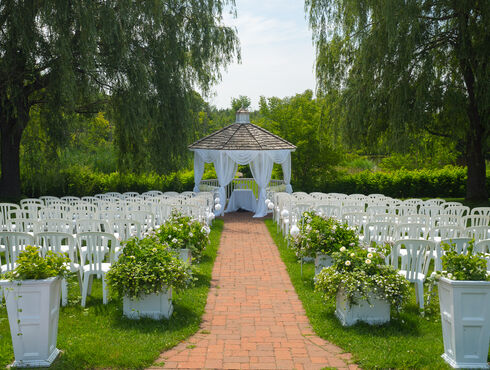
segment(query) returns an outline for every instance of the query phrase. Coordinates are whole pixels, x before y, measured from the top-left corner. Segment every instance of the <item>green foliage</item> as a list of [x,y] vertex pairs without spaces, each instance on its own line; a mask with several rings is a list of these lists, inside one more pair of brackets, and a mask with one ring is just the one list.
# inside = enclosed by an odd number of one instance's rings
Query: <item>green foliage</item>
[[366,171],[358,173],[341,175],[335,178],[325,176],[322,178],[321,185],[316,188],[320,191],[327,192],[339,192],[348,194],[359,193],[365,194],[380,193],[393,197],[400,198],[423,197],[455,197],[459,198],[464,197],[466,188],[466,180],[467,176],[465,168],[448,166],[441,169],[435,170],[426,169],[410,171],[406,170],[401,170],[390,172],[368,172]]
[[364,299],[369,300],[369,295],[373,294],[389,302],[394,308],[399,309],[407,303],[410,293],[410,283],[392,267],[384,264],[384,259],[375,252],[370,252],[363,248],[357,247],[348,248],[344,247],[332,254],[333,260],[333,265],[324,269],[316,276],[315,289],[322,292],[326,300],[334,299],[339,291],[342,290],[347,298],[349,305],[356,304],[359,300]]
[[239,109],[243,107],[243,108],[247,109],[250,107],[251,103],[251,102],[250,98],[246,96],[241,95],[237,98],[232,98],[231,101],[231,107],[232,111],[236,113]]
[[168,248],[175,249],[190,249],[193,257],[198,260],[202,257],[202,253],[209,241],[208,235],[210,231],[209,227],[196,220],[177,212],[172,212],[171,216],[155,231],[155,235],[161,244]]
[[331,138],[323,110],[323,101],[319,99],[314,99],[312,91],[308,90],[301,94],[297,94],[293,97],[281,99],[275,97],[266,99],[261,96],[260,101],[259,117],[252,122],[289,141],[297,147],[296,151],[292,154],[292,183],[294,187],[306,191],[314,191],[319,184],[317,181],[321,175],[331,175],[334,171],[333,166],[340,162],[341,156],[339,150],[333,147]]
[[443,276],[453,280],[485,281],[486,280],[490,281],[490,275],[487,271],[487,262],[483,254],[473,254],[474,240],[472,240],[469,245],[466,254],[458,253],[455,245],[453,244],[442,243],[442,248],[445,252],[441,258],[444,271],[440,273]]
[[290,246],[300,260],[304,257],[314,257],[318,254],[325,254],[330,255],[335,252],[337,252],[343,247],[347,247],[351,248],[359,245],[359,239],[357,233],[346,225],[339,222],[333,218],[324,217],[313,212],[304,212],[299,227],[299,234],[290,237]]
[[222,12],[227,7],[233,15],[235,5],[233,0],[199,1],[162,0],[149,2],[113,1],[102,2],[81,0],[66,2],[50,0],[41,2],[1,2],[0,15],[2,22],[2,37],[0,41],[0,112],[2,147],[2,173],[0,188],[5,194],[16,196],[20,190],[19,158],[18,147],[25,128],[29,125],[31,109],[38,109],[41,122],[51,140],[61,143],[66,136],[69,123],[76,114],[93,114],[106,110],[116,126],[115,136],[119,151],[119,171],[142,170],[146,164],[150,169],[175,170],[188,161],[186,146],[194,130],[194,88],[207,93],[211,85],[221,78],[220,69],[239,56],[239,45],[235,30],[224,25]]
[[189,265],[183,262],[154,236],[151,236],[140,239],[135,237],[124,242],[124,246],[122,254],[117,261],[113,263],[109,271],[106,276],[109,286],[121,296],[126,296],[132,299],[136,299],[142,295],[155,293],[164,292],[170,287],[178,289],[184,288],[188,286],[192,276],[189,270]]
[[320,94],[326,96],[339,93],[341,108],[334,112],[336,118],[333,122],[353,146],[366,148],[381,147],[406,153],[411,146],[420,147],[417,141],[429,134],[444,138],[449,145],[462,147],[468,168],[467,198],[487,199],[484,155],[488,150],[490,92],[488,80],[489,49],[484,47],[490,36],[489,20],[490,6],[488,2],[438,0],[432,1],[394,1],[382,2],[371,0],[360,3],[356,0],[307,0],[305,5],[316,47],[316,71]]
[[65,255],[59,254],[49,251],[43,257],[41,254],[40,248],[33,246],[26,246],[25,250],[19,253],[15,269],[4,274],[4,277],[9,280],[27,280],[31,279],[38,280],[45,279],[51,277],[65,277],[68,273],[68,269],[67,264],[69,260]]

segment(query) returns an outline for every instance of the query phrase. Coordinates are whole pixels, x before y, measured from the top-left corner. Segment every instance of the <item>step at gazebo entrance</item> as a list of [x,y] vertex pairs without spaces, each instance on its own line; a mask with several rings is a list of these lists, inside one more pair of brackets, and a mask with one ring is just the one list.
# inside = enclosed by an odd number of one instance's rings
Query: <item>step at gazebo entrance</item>
[[284,176],[284,181],[287,192],[292,193],[292,188],[290,184],[291,174],[291,153],[296,149],[294,145],[262,128],[249,122],[249,112],[242,107],[236,114],[236,122],[189,145],[188,149],[194,152],[194,176],[195,184],[194,191],[198,192],[204,171],[204,163],[213,163],[216,171],[218,190],[221,207],[216,215],[222,215],[225,208],[227,197],[226,187],[234,180],[238,165],[249,165],[258,189],[258,198],[254,217],[264,217],[268,212],[265,204],[266,196],[266,189],[270,182],[274,163],[281,164]]

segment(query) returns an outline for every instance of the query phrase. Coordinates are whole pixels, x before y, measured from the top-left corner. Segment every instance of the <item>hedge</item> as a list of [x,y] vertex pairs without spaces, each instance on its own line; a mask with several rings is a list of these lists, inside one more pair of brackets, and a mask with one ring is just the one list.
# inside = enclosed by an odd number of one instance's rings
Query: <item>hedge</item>
[[[365,171],[354,174],[345,174],[333,178],[311,179],[312,184],[317,184],[315,191],[344,193],[348,194],[359,193],[365,194],[378,193],[397,198],[426,197],[460,198],[465,196],[466,182],[466,168],[449,166],[436,170],[401,170],[390,172],[377,172]],[[60,196],[67,195],[82,196],[113,191],[121,192],[130,191],[144,192],[149,190],[172,191],[180,192],[193,189],[193,170],[183,170],[166,175],[159,175],[155,173],[137,174],[129,173],[125,174],[116,172],[108,174],[94,172],[85,167],[74,166],[68,169],[48,175],[44,178],[43,187],[39,186],[30,179],[23,179],[23,194],[28,197],[38,197],[42,195],[49,195]],[[215,177],[214,171],[207,171],[203,178],[211,178]],[[487,186],[490,194],[490,177],[487,173]]]
[[[467,175],[466,168],[462,167],[447,166],[443,168],[435,170],[421,169],[423,170],[401,170],[389,172],[376,172],[364,171],[359,173],[340,176],[336,178],[325,179],[319,191],[326,192],[339,192],[348,194],[359,193],[364,194],[379,193],[396,198],[429,197],[460,198],[465,196]],[[487,172],[487,188],[490,193],[490,177]]]

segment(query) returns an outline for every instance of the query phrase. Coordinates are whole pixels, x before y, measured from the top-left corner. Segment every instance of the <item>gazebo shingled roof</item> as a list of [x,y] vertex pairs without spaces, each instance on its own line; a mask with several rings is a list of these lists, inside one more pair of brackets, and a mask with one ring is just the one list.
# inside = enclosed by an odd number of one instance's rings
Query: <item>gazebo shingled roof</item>
[[288,149],[293,150],[297,147],[284,139],[256,125],[249,123],[234,123],[215,132],[199,140],[188,146],[189,150],[198,149],[223,150],[281,150]]

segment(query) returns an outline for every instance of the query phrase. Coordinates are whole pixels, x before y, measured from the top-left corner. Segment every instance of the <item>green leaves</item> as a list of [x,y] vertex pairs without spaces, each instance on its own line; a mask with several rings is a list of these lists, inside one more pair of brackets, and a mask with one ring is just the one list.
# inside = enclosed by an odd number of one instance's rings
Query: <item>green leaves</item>
[[25,250],[20,253],[16,262],[17,266],[14,270],[5,274],[5,278],[12,280],[24,280],[33,279],[38,280],[56,276],[63,277],[68,274],[68,269],[67,264],[70,260],[64,255],[55,253],[49,250],[44,257],[40,254],[41,252],[39,248],[34,246],[26,246]]
[[471,240],[466,253],[458,253],[454,244],[442,243],[442,248],[445,253],[441,258],[444,271],[443,270],[442,275],[450,279],[455,280],[483,281],[488,280],[490,281],[490,275],[487,274],[487,262],[484,255],[480,253],[473,254],[474,240]]

